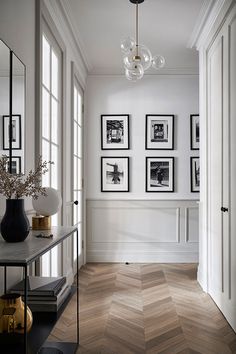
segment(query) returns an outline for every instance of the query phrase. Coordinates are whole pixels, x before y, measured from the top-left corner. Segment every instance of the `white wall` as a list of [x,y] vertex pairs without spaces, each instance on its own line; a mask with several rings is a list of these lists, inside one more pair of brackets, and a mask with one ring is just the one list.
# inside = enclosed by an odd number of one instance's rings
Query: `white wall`
[[[85,107],[87,112],[85,121],[86,127],[86,182],[87,199],[94,199],[98,198],[107,199],[192,199],[199,199],[199,194],[190,192],[190,156],[198,156],[198,151],[190,151],[190,114],[198,114],[198,77],[147,76],[137,83],[130,82],[123,77],[117,76],[106,77],[90,76],[87,82]],[[101,193],[100,188],[100,156],[131,156],[130,181],[130,193]],[[175,193],[145,193],[145,156],[175,156]],[[130,127],[131,149],[125,151],[113,150],[101,151],[100,114],[130,114]],[[175,114],[175,150],[145,150],[145,114]]]
[[[127,81],[124,76],[89,76],[87,81],[85,106],[86,112],[85,118],[86,168],[85,180],[87,203],[87,260],[92,261],[120,261],[129,260],[136,261],[185,262],[198,261],[198,237],[195,232],[198,228],[198,206],[196,202],[199,197],[198,193],[190,193],[190,156],[198,156],[198,151],[190,151],[190,114],[198,114],[198,76],[146,76],[139,82],[135,83]],[[175,193],[145,193],[145,156],[175,156]],[[130,156],[130,193],[101,193],[101,170],[100,163],[100,156]],[[175,150],[145,150],[145,114],[175,114]],[[101,114],[130,114],[130,131],[131,145],[130,150],[121,151],[117,150],[101,151]],[[150,226],[145,229],[143,225]],[[186,239],[186,231],[189,235]]]

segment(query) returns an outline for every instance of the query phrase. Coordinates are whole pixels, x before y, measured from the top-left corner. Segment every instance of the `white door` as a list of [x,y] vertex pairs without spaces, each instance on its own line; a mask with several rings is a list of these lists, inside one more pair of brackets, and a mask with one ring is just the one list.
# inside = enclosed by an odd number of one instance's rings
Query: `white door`
[[[83,92],[74,73],[73,82],[73,107],[72,122],[73,150],[72,159],[73,157],[72,166],[73,171],[72,176],[73,180],[72,184],[73,202],[73,225],[77,225],[78,229],[79,241],[78,247],[79,255],[79,267],[84,263],[83,254],[83,244],[84,246],[83,235],[84,231],[83,224]],[[76,239],[76,235],[74,235],[73,244],[73,249],[74,271],[76,268],[76,245],[77,247]]]
[[[61,129],[62,83],[62,52],[58,44],[46,24],[44,24],[41,38],[42,42],[41,60],[42,64],[41,91],[41,110],[42,114],[41,119],[41,153],[43,160],[52,161],[53,163],[49,168],[49,172],[42,177],[42,185],[46,187],[53,187],[61,192],[62,180]],[[61,258],[59,255],[61,251],[60,246],[54,248],[42,257],[40,273],[44,276],[57,276],[61,274],[62,270]],[[57,214],[52,216],[52,226],[61,225],[61,211]]]
[[207,65],[208,69],[208,111],[209,167],[209,230],[208,259],[209,293],[223,313],[234,329],[236,329],[236,282],[235,278],[236,270],[236,257],[235,253],[236,245],[236,192],[235,185],[236,163],[236,125],[235,121],[236,109],[235,99],[236,91],[236,71],[235,67],[236,55],[236,7],[233,12],[216,38],[208,53]]

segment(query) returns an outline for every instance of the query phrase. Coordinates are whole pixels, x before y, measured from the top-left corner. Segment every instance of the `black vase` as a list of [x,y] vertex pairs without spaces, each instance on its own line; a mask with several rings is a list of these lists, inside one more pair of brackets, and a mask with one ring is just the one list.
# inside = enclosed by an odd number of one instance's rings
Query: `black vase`
[[1,234],[3,238],[6,242],[21,242],[25,240],[29,233],[30,227],[29,221],[26,215],[24,208],[24,199],[6,199],[6,210],[3,218],[1,222]]

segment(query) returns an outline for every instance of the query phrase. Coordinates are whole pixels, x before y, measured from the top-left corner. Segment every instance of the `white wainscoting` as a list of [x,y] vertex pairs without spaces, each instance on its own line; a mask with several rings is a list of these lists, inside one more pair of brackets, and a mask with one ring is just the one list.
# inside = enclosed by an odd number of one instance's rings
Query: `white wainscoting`
[[198,262],[198,205],[196,201],[190,200],[170,200],[166,201],[158,200],[94,200],[88,199],[87,204],[87,262]]

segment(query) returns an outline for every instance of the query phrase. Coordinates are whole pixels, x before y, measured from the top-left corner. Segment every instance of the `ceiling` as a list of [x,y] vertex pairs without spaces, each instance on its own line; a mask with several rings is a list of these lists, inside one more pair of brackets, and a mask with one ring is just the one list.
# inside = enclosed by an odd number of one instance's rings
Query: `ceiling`
[[[120,50],[120,43],[121,39],[130,35],[134,37],[135,21],[135,6],[128,0],[67,0],[71,20],[83,52],[88,59],[90,70],[90,74],[117,74],[123,72],[122,57]],[[151,50],[152,54],[161,54],[165,57],[166,61],[165,71],[197,71],[198,67],[198,54],[196,50],[187,48],[187,44],[193,31],[202,7],[207,0],[145,0],[139,7],[139,21],[140,43],[145,45]]]

